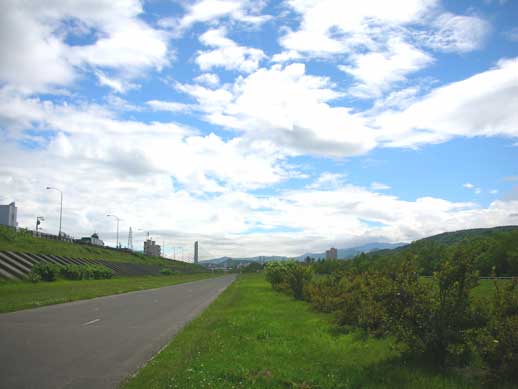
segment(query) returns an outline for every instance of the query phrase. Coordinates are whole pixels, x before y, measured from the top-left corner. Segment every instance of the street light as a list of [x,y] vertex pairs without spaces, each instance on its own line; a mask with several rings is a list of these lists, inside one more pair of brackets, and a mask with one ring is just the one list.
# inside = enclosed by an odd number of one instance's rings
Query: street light
[[63,197],[63,193],[61,190],[54,187],[46,187],[47,190],[55,190],[59,192],[60,192],[60,214],[59,227],[59,231],[58,236],[61,237],[62,218],[62,211]]
[[41,227],[39,227],[39,226],[43,220],[44,222],[45,220],[46,219],[42,216],[37,216],[36,223],[36,231],[37,233],[39,229],[41,229]]
[[119,245],[119,222],[123,219],[121,219],[115,215],[108,214],[105,216],[110,217],[114,217],[117,221],[117,242],[116,246],[118,249]]

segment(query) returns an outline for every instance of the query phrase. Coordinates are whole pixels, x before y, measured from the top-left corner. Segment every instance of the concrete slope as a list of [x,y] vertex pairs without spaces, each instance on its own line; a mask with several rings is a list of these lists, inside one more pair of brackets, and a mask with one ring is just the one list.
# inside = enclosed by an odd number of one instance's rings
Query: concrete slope
[[114,388],[125,378],[135,372],[165,345],[185,324],[196,316],[234,280],[235,276],[230,275],[222,277],[160,288],[92,299],[11,313],[0,314],[0,388]]

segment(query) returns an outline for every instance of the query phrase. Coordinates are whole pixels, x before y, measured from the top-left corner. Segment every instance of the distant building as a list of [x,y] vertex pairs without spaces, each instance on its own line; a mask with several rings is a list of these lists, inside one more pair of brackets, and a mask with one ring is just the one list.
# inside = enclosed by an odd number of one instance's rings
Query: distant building
[[145,255],[154,256],[161,256],[161,249],[160,245],[157,245],[154,240],[148,239],[144,242],[144,253]]
[[17,207],[15,206],[15,202],[13,202],[7,205],[0,205],[0,224],[12,227],[17,227]]
[[100,239],[97,233],[95,233],[90,236],[92,237],[83,237],[79,240],[83,243],[100,246],[104,246],[104,242]]
[[336,260],[337,258],[337,249],[335,248],[331,248],[328,250],[326,250],[326,259],[329,260]]

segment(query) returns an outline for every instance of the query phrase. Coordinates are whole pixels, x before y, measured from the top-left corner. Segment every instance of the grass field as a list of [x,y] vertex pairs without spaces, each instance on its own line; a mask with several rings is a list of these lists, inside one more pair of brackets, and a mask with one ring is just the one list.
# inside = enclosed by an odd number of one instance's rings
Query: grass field
[[273,291],[261,274],[240,276],[202,315],[190,324],[154,359],[124,385],[125,389],[140,388],[374,388],[477,388],[477,384],[461,376],[428,369],[403,360],[390,339],[365,339],[358,333],[340,334],[332,323],[331,316],[313,312],[309,305]]
[[5,227],[0,226],[0,251],[6,250],[40,254],[47,254],[77,258],[92,259],[102,259],[114,262],[120,262],[146,264],[155,264],[172,268],[177,271],[186,272],[206,271],[202,266],[180,261],[165,260],[157,257],[151,257],[136,253],[129,253],[92,246],[50,240],[41,238],[37,238],[27,233],[14,231]]
[[88,280],[76,281],[60,280],[53,282],[42,282],[35,284],[27,282],[0,282],[0,313],[20,310],[61,303],[139,290],[155,288],[203,279],[218,276],[211,273],[196,273],[192,274],[179,274],[171,276],[159,276],[125,277],[102,280]]

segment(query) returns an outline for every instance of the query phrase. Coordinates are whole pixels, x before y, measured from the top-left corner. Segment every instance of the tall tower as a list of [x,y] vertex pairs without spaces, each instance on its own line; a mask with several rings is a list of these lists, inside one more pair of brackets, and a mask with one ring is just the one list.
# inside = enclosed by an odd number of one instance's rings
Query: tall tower
[[133,250],[133,236],[132,227],[129,227],[128,240],[128,249]]
[[197,264],[198,262],[198,241],[195,241],[194,246],[194,263]]

